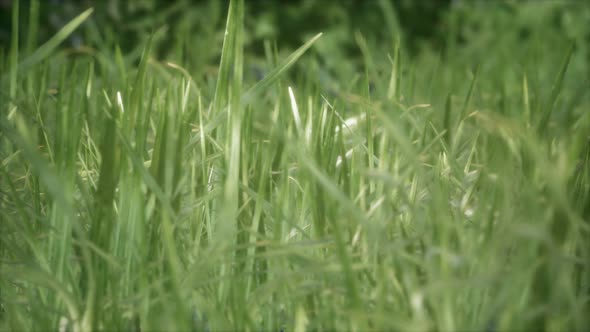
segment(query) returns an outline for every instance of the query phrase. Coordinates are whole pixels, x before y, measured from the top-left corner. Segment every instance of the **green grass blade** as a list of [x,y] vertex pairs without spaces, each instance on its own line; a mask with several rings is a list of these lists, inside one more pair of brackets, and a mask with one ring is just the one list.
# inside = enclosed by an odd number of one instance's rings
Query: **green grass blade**
[[14,111],[14,107],[13,102],[15,98],[17,89],[17,76],[19,65],[18,67],[19,38],[19,0],[16,0],[13,5],[12,12],[12,31],[10,53],[10,72],[9,70],[10,79],[9,94],[10,102],[8,111],[9,118]]
[[251,103],[263,93],[281,77],[285,72],[289,70],[308,49],[323,35],[320,32],[303,45],[291,54],[282,62],[262,79],[249,89],[242,97],[242,102],[245,106]]
[[55,49],[75,31],[93,12],[93,8],[90,8],[80,14],[68,23],[51,38],[37,49],[34,53],[30,55],[17,65],[19,74],[23,75],[35,65],[49,57]]
[[476,68],[471,81],[468,92],[465,98],[463,106],[460,114],[459,121],[463,121],[467,113],[473,94],[479,74],[480,70],[480,66],[479,64]]
[[575,43],[572,43],[566,52],[559,71],[552,86],[549,98],[545,103],[542,109],[542,113],[540,121],[537,128],[539,133],[543,134],[547,128],[549,124],[550,119],[555,107],[555,105],[563,86],[563,81],[569,64],[575,47]]

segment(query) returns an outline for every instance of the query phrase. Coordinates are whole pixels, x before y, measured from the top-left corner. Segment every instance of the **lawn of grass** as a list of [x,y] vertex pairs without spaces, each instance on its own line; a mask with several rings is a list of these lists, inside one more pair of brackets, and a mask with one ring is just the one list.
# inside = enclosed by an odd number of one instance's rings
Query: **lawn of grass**
[[[205,28],[200,36],[187,30],[172,37],[158,25],[135,46],[118,47],[116,39],[91,22],[92,9],[80,13],[50,39],[38,46],[38,1],[32,0],[29,13],[19,13],[18,1],[13,1],[11,45],[0,49],[0,331],[305,331],[310,330],[393,331],[587,331],[590,323],[590,48],[587,44],[590,6],[553,3],[495,6],[460,4],[447,19],[451,31],[443,49],[425,46],[410,52],[388,1],[379,2],[389,38],[373,38],[360,32],[350,34],[337,27],[305,36],[298,50],[279,49],[271,39],[261,44],[262,54],[251,53],[252,25],[243,0],[229,1],[224,32]],[[73,34],[81,31],[87,43],[75,48],[63,46]],[[357,55],[351,56],[340,46],[343,42],[355,44]],[[546,19],[561,18],[559,31],[545,25]],[[169,49],[164,58],[155,54],[164,41]],[[206,63],[210,55],[217,55],[217,64]],[[30,23],[18,24],[24,14]]]

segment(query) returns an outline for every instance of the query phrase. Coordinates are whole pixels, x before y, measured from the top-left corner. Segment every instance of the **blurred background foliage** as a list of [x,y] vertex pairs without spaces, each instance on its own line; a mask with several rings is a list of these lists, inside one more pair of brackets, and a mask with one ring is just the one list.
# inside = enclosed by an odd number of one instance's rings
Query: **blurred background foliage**
[[[444,58],[446,62],[472,70],[480,65],[482,74],[502,68],[505,72],[495,76],[498,87],[518,85],[523,73],[539,65],[548,65],[557,69],[568,46],[575,41],[576,48],[569,75],[580,85],[571,91],[581,91],[587,87],[590,72],[590,1],[543,1],[436,0],[428,1],[394,0],[257,0],[247,2],[245,50],[247,62],[247,75],[260,77],[265,72],[274,51],[287,54],[318,32],[324,32],[321,42],[316,44],[312,52],[318,71],[319,80],[337,90],[354,74],[362,73],[367,69],[362,56],[363,44],[371,50],[377,61],[386,62],[392,53],[395,40],[400,39],[403,53],[414,58]],[[150,35],[154,34],[156,60],[179,63],[194,75],[214,75],[220,54],[228,0],[47,0],[41,2],[39,13],[39,43],[47,40],[67,22],[88,7],[95,7],[93,15],[68,41],[64,47],[89,53],[119,48],[129,64],[137,63],[143,46]],[[10,43],[10,19],[13,0],[0,0],[0,48],[7,50]],[[25,40],[30,14],[28,0],[20,0],[20,36]],[[548,77],[531,77],[532,84],[551,84],[552,72],[542,71]],[[495,57],[485,57],[493,49]],[[499,62],[516,64],[499,66]]]
[[[275,42],[278,49],[286,52],[299,46],[310,36],[320,31],[325,32],[325,48],[337,58],[343,56],[353,59],[360,57],[357,34],[361,34],[369,44],[382,44],[388,51],[395,38],[401,38],[407,51],[415,55],[427,49],[447,52],[462,47],[466,58],[479,59],[497,43],[511,43],[515,46],[536,38],[548,38],[547,34],[558,35],[567,41],[576,40],[586,55],[586,61],[590,60],[586,45],[590,45],[590,5],[585,1],[521,1],[443,0],[422,1],[400,0],[259,0],[247,2],[247,27],[246,50],[255,55],[263,56],[263,40]],[[89,7],[95,7],[95,12],[85,27],[69,39],[70,47],[85,45],[95,47],[120,45],[123,53],[133,52],[152,32],[159,36],[157,46],[158,56],[165,59],[179,49],[186,49],[187,62],[216,63],[220,52],[228,1],[206,0],[47,0],[41,2],[40,17],[40,42],[47,39],[73,17]],[[0,0],[0,47],[6,49],[10,43],[10,19],[13,0]],[[24,37],[29,17],[29,0],[20,0],[20,20]],[[193,44],[188,47],[182,43],[186,35],[192,36]],[[503,48],[507,52],[520,52],[517,47],[513,49]],[[198,50],[199,54],[189,54],[189,49]]]
[[[431,69],[438,77],[437,81],[421,83],[431,89],[412,92],[414,100],[427,100],[434,104],[443,104],[446,97],[429,95],[436,85],[449,86],[462,75],[467,85],[477,66],[480,76],[489,77],[479,85],[481,99],[492,98],[499,109],[504,109],[508,100],[519,100],[523,77],[526,72],[533,110],[544,102],[543,95],[550,90],[567,49],[574,42],[575,49],[564,85],[567,99],[575,102],[556,104],[556,119],[567,122],[584,111],[573,106],[589,100],[590,75],[590,1],[566,0],[561,1],[527,0],[498,1],[482,0],[257,0],[246,2],[245,37],[245,80],[260,79],[276,62],[276,56],[284,57],[320,31],[323,37],[289,75],[293,80],[304,75],[307,82],[316,81],[324,92],[358,91],[352,85],[363,84],[365,73],[374,87],[383,89],[388,85],[389,67],[396,42],[400,41],[403,63],[402,80],[420,86],[420,80],[428,81],[429,77],[415,77],[416,67],[444,63],[446,70]],[[113,68],[111,75],[115,75],[117,66],[110,54],[119,48],[125,66],[133,67],[137,64],[146,41],[153,34],[153,60],[174,62],[187,69],[197,82],[214,88],[222,44],[228,0],[47,0],[42,2],[35,20],[39,22],[38,40],[39,45],[53,35],[65,24],[88,7],[94,7],[94,13],[61,47],[66,55],[91,55],[104,65],[99,68]],[[9,48],[11,31],[11,8],[16,0],[0,0],[0,50]],[[23,46],[32,12],[29,0],[20,0],[19,33]],[[19,56],[27,56],[25,48]],[[555,68],[554,72],[539,68]]]
[[[428,1],[409,1],[405,0],[393,1],[359,0],[261,0],[247,2],[251,42],[263,39],[277,40],[280,45],[297,46],[305,35],[340,27],[346,27],[349,31],[357,30],[377,38],[389,37],[384,26],[384,18],[380,7],[384,5],[394,7],[411,45],[415,46],[424,41],[436,41],[444,31],[440,19],[451,6],[451,0]],[[185,0],[45,0],[41,11],[42,29],[46,38],[76,14],[88,7],[94,7],[93,23],[109,31],[104,31],[105,37],[114,38],[124,46],[131,47],[141,38],[156,28],[165,26],[167,33],[171,36],[188,30],[193,33],[201,33],[211,29],[218,31],[223,27],[228,1]],[[6,45],[10,35],[10,10],[13,0],[0,0],[1,22],[0,41]],[[26,26],[28,1],[21,0],[21,22]]]

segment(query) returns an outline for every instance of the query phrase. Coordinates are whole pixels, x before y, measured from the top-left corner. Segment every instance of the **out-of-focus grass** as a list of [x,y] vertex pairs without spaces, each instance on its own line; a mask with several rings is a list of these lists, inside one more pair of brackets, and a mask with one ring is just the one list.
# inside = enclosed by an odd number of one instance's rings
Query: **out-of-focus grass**
[[[490,330],[586,330],[589,325],[590,131],[587,46],[582,43],[585,31],[573,22],[585,22],[590,11],[587,7],[512,5],[459,5],[444,18],[453,32],[444,50],[426,49],[411,57],[398,30],[393,9],[381,1],[391,39],[384,42],[360,32],[345,37],[336,28],[311,37],[298,49],[288,54],[266,41],[264,58],[244,51],[250,18],[242,0],[230,1],[224,33],[203,28],[203,37],[186,32],[175,36],[168,58],[159,58],[153,50],[170,36],[154,22],[154,32],[129,52],[122,52],[114,37],[102,38],[100,27],[83,23],[91,12],[83,12],[47,43],[36,47],[36,32],[14,22],[14,44],[0,56],[0,245],[0,325],[3,330],[214,330]],[[89,44],[74,50],[57,47],[79,25]],[[354,41],[360,56],[350,58],[337,40],[347,37]],[[563,34],[544,27],[543,18],[563,18]],[[201,53],[220,55],[218,67],[193,59]],[[38,1],[32,1],[29,17],[36,18]]]

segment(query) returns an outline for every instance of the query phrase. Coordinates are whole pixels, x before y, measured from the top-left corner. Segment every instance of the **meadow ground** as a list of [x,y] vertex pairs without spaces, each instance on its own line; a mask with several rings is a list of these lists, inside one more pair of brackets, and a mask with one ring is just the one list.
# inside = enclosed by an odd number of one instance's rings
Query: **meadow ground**
[[[114,27],[97,26],[92,9],[80,13],[49,39],[38,45],[39,1],[31,1],[27,12],[18,13],[18,1],[12,1],[11,44],[0,49],[0,331],[227,331],[231,330],[268,331],[346,330],[357,331],[586,331],[590,325],[590,42],[590,6],[553,2],[493,5],[457,5],[445,19],[450,30],[442,48],[419,45],[410,50],[389,2],[378,1],[386,33],[378,38],[346,29],[345,23],[305,36],[298,50],[281,49],[269,39],[251,48],[265,21],[253,21],[242,0],[230,1],[228,11],[185,11],[172,36],[158,16],[134,24],[152,29],[133,45],[118,46]],[[224,31],[205,24],[216,17],[226,18]],[[187,25],[200,18],[198,35]],[[83,37],[76,47],[68,46],[75,34]],[[355,45],[354,56],[343,45]]]

